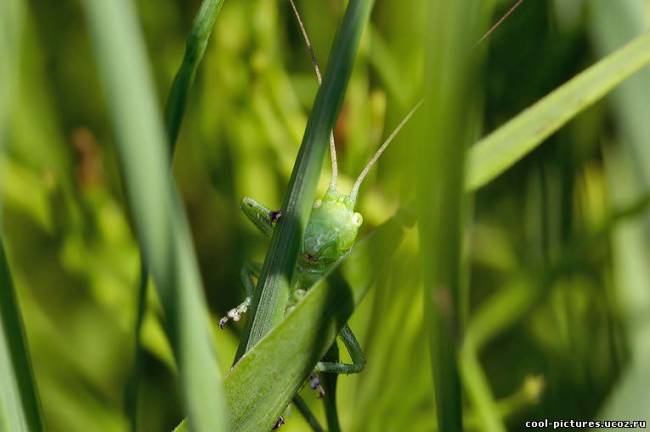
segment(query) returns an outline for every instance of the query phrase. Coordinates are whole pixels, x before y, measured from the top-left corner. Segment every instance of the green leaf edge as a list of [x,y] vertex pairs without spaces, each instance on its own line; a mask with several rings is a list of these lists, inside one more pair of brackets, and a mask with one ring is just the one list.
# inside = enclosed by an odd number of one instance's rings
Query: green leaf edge
[[537,147],[548,137],[559,129],[576,115],[597,101],[625,80],[650,62],[650,33],[644,33],[616,51],[579,74],[564,84],[480,141],[470,149],[467,162],[466,190],[472,191],[480,188],[501,174]]
[[179,368],[184,407],[195,431],[216,432],[228,430],[227,414],[221,380],[210,335],[208,314],[189,229],[182,204],[173,183],[169,168],[169,149],[162,118],[158,109],[142,34],[132,0],[116,0],[104,1],[86,0],[82,3],[86,11],[88,26],[93,40],[99,67],[117,137],[117,147],[127,192],[140,244],[159,293],[165,316],[166,328]]

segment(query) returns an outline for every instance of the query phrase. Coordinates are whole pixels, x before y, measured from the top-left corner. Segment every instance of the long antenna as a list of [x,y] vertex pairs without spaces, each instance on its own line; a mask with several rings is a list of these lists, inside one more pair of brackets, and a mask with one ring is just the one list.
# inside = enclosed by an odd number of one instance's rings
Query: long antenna
[[508,18],[520,5],[525,0],[519,0],[487,31],[483,35],[474,45],[473,48],[474,48],[483,42],[486,38],[490,36],[490,34],[500,26],[502,22]]
[[[353,204],[356,203],[357,196],[361,185],[366,177],[370,169],[375,165],[377,161],[395,137],[416,111],[422,104],[424,100],[420,100],[407,114],[391,133],[369,161],[363,169],[354,183],[349,197]],[[288,0],[291,6],[298,23],[311,59],[319,86],[322,82],[322,78],[320,70],[313,48],[302,19],[295,4],[294,0]],[[332,175],[329,187],[330,190],[336,190],[337,178],[338,173],[335,142],[332,131],[330,131],[330,152],[332,168]],[[521,4],[525,0],[519,0],[474,44],[474,48],[480,44],[496,30]]]
[[[289,0],[295,16],[299,25],[302,34],[309,53],[319,86],[322,84],[322,78],[319,66],[309,37],[303,22],[296,6],[293,0]],[[338,172],[336,150],[335,142],[333,133],[330,129],[329,142],[332,173],[329,188],[331,190],[336,190],[337,178]]]
[[420,100],[406,115],[386,139],[366,165],[361,172],[353,185],[350,195],[350,199],[354,205],[356,200],[360,186],[370,170],[391,142],[416,111],[422,104],[424,100]]
[[[356,199],[361,185],[368,173],[391,142],[404,125],[408,122],[411,117],[422,104],[424,100],[420,100],[403,119],[383,143],[360,173],[353,186],[350,194],[350,198],[353,204],[356,203]],[[492,27],[474,44],[473,49],[481,43],[509,17],[518,7],[525,0],[518,0]],[[293,0],[290,1],[293,6]]]

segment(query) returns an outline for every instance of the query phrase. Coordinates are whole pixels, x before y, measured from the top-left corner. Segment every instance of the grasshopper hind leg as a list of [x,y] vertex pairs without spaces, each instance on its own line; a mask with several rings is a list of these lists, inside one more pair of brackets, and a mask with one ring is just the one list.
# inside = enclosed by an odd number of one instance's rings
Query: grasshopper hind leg
[[347,323],[342,328],[339,335],[345,346],[352,360],[352,364],[326,360],[318,362],[312,373],[309,377],[308,382],[311,389],[317,391],[319,399],[325,395],[325,391],[321,383],[318,373],[351,374],[360,373],[365,366],[366,360],[362,350],[354,334]]
[[339,334],[352,360],[352,364],[350,364],[339,362],[332,362],[322,361],[318,363],[315,368],[315,372],[343,374],[353,374],[361,372],[365,366],[366,362],[365,356],[354,334],[347,323],[342,328]]
[[[365,365],[366,361],[362,350],[355,336],[347,323],[342,328],[339,334],[352,360],[352,364],[348,364],[336,361],[339,357],[338,352],[338,348],[335,343],[330,349],[321,362],[317,363],[315,368],[308,378],[308,383],[311,389],[317,391],[319,399],[327,398],[335,398],[330,401],[325,400],[325,407],[328,423],[333,430],[341,430],[338,426],[338,417],[335,404],[336,382],[336,377],[323,377],[323,383],[318,373],[345,374],[351,374],[361,372]],[[308,420],[314,416],[306,405],[300,410],[304,417]],[[317,423],[313,430],[318,431],[324,430]]]

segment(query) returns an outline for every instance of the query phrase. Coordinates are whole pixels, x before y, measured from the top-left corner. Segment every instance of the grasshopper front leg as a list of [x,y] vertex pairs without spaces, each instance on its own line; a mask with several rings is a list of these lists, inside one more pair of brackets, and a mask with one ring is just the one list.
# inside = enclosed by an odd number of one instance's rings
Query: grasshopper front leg
[[[240,204],[242,210],[246,217],[266,236],[270,238],[274,227],[280,216],[280,212],[270,210],[255,200],[249,197],[244,197]],[[255,287],[254,278],[259,277],[259,266],[254,266],[250,264],[246,264],[242,267],[241,274],[241,279],[246,291],[246,297],[244,302],[227,312],[226,316],[220,319],[219,324],[220,328],[224,328],[229,320],[238,321],[247,311],[251,304],[253,292]]]
[[251,263],[247,263],[243,265],[240,274],[241,280],[246,292],[246,298],[241,304],[230,310],[227,313],[224,317],[219,320],[219,326],[222,330],[229,320],[239,321],[241,318],[247,311],[250,305],[255,287],[254,278],[258,277],[260,270],[259,265]]
[[246,216],[266,237],[270,238],[274,228],[281,215],[281,211],[272,211],[257,201],[249,197],[244,197],[241,201],[240,205],[243,212]]

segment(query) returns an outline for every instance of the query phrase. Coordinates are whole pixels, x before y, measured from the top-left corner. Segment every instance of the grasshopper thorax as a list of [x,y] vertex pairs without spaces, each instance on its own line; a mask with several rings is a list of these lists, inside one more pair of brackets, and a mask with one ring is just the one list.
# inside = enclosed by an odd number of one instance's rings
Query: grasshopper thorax
[[362,223],[363,219],[360,213],[354,211],[354,203],[348,195],[339,193],[334,189],[330,189],[323,198],[315,201],[304,235],[299,260],[301,270],[308,273],[324,271],[352,247],[356,239],[358,230]]

